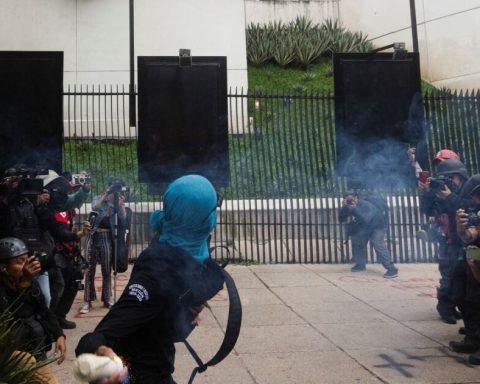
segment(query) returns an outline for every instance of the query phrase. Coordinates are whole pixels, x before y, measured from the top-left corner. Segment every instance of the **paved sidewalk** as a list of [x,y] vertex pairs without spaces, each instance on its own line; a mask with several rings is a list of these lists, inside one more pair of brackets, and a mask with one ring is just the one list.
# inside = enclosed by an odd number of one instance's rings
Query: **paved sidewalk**
[[[388,281],[382,277],[382,266],[370,266],[365,273],[351,274],[347,265],[293,265],[231,266],[227,267],[239,287],[244,313],[242,331],[234,353],[220,364],[197,376],[195,383],[273,384],[296,383],[300,384],[341,383],[480,383],[480,368],[469,366],[465,356],[450,352],[447,347],[449,341],[462,339],[457,333],[459,326],[443,324],[438,318],[435,308],[435,298],[438,275],[436,264],[399,265],[400,277]],[[220,345],[227,316],[228,303],[226,292],[221,292],[211,303],[211,311],[204,310],[199,329],[195,330],[189,339],[204,360],[211,358]],[[73,351],[80,336],[93,328],[106,311],[98,305],[87,315],[73,314],[78,328],[67,332],[68,360],[56,369],[62,384],[75,383],[70,373],[74,355]],[[183,345],[178,345],[175,378],[179,384],[186,383],[195,364]],[[118,292],[123,289],[128,276],[120,275],[118,281]],[[81,307],[80,295],[74,307],[76,313]]]

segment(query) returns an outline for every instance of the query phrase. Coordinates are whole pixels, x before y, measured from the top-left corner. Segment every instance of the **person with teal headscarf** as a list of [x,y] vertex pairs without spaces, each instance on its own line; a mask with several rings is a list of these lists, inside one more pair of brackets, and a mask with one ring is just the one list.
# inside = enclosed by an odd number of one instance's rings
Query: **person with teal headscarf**
[[[169,185],[164,195],[163,210],[154,211],[150,218],[151,227],[156,233],[150,245],[138,257],[127,285],[119,300],[92,333],[83,336],[76,349],[76,354],[91,353],[112,357],[117,354],[123,357],[128,364],[130,383],[155,384],[174,384],[173,378],[175,350],[174,343],[185,339],[195,326],[195,319],[205,302],[213,297],[223,286],[225,280],[221,267],[209,257],[208,239],[216,224],[217,216],[218,196],[213,186],[206,178],[196,175],[180,177]],[[113,378],[109,383],[122,382]]]
[[153,212],[150,218],[150,224],[153,231],[160,233],[159,241],[165,241],[175,247],[179,247],[191,254],[194,259],[200,262],[204,261],[209,257],[208,246],[208,239],[216,224],[217,214],[218,196],[214,187],[206,178],[198,175],[190,175],[179,178],[169,185],[164,195],[163,211],[159,210]]

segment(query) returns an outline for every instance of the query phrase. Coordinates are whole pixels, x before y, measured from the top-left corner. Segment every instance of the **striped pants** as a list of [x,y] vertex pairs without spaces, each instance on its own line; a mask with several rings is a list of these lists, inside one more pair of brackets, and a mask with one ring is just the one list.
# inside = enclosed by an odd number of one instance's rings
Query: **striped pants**
[[85,274],[85,281],[84,298],[85,302],[96,300],[95,279],[96,266],[99,261],[101,265],[102,279],[102,293],[101,300],[104,302],[109,302],[111,297],[111,266],[112,246],[109,232],[96,232],[91,235],[88,235],[86,241],[86,260],[89,265]]

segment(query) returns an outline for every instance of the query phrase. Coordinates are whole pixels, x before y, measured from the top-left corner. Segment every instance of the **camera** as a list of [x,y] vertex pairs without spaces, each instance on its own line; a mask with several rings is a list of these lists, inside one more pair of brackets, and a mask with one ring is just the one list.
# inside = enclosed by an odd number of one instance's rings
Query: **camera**
[[435,178],[431,178],[430,181],[429,185],[431,189],[434,193],[437,193],[445,189],[446,185],[450,190],[454,189],[452,183],[452,181],[450,177],[441,175]]
[[87,174],[72,174],[72,179],[71,177],[72,183],[79,185],[90,184],[91,184],[91,177]]
[[43,181],[35,177],[39,175],[48,175],[48,169],[39,169],[29,168],[22,165],[14,167],[10,168],[5,171],[3,180],[0,184],[0,194],[3,196],[34,196],[40,194],[43,189]]
[[480,226],[480,212],[473,208],[468,208],[466,212],[468,216],[468,226],[470,227],[474,226],[475,227]]
[[73,263],[71,273],[71,278],[78,283],[82,281],[84,277],[85,271],[88,267],[88,263],[86,261],[80,253],[78,253],[73,260]]
[[32,179],[40,175],[48,175],[50,170],[46,169],[41,169],[29,168],[25,166],[21,165],[7,169],[5,172],[3,176],[8,177],[28,178]]
[[441,222],[438,220],[434,220],[436,221],[426,223],[421,226],[421,230],[417,231],[416,234],[417,239],[427,242],[427,241],[435,243],[435,242],[439,242],[446,239],[442,231]]
[[39,261],[42,272],[43,271],[50,267],[50,264],[48,258],[47,253],[43,252],[34,252],[35,259],[33,260],[38,261]]
[[124,185],[123,181],[121,179],[117,178],[110,178],[109,183],[109,188],[106,194],[119,193],[127,191],[127,189]]

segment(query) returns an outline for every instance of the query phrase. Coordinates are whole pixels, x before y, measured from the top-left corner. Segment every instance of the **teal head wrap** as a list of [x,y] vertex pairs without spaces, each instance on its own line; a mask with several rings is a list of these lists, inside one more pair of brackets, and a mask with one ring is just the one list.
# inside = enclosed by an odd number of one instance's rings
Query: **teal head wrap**
[[168,187],[164,195],[163,211],[157,210],[150,217],[150,224],[153,231],[160,232],[160,241],[167,241],[171,246],[179,247],[191,254],[193,258],[202,263],[209,256],[207,240],[216,225],[217,217],[217,194],[212,184],[204,177],[197,175],[188,175],[175,180]]

